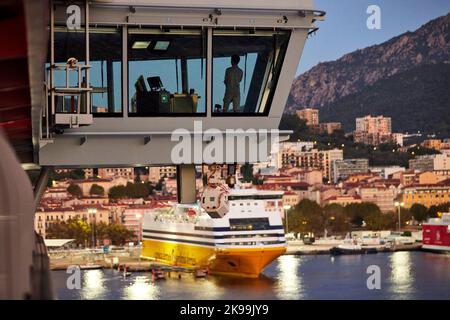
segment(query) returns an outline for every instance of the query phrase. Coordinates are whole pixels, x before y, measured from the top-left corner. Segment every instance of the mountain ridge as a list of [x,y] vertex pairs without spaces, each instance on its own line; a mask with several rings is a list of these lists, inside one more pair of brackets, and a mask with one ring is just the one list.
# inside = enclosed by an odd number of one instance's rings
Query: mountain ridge
[[334,61],[329,61],[320,63],[295,79],[292,86],[285,112],[292,113],[303,107],[332,108],[333,104],[340,99],[359,92],[381,80],[389,78],[418,66],[443,63],[450,63],[450,13],[432,20],[413,31],[409,31],[378,44],[351,52]]

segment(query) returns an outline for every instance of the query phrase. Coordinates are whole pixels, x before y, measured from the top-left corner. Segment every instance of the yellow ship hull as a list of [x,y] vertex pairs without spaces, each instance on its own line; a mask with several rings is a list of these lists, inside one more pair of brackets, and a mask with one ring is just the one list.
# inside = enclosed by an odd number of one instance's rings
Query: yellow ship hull
[[212,247],[152,240],[143,240],[142,258],[150,259],[163,264],[191,268],[208,268],[212,274],[255,278],[259,276],[263,269],[274,260],[286,251],[286,246],[249,248],[229,248],[223,249]]

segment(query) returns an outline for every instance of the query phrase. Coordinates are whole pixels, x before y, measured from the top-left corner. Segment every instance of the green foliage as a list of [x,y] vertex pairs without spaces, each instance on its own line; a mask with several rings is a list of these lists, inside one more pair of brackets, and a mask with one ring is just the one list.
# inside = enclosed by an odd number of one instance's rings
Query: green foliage
[[109,190],[108,197],[111,199],[117,199],[126,198],[126,187],[123,185],[119,185],[117,186],[111,187]]
[[364,221],[366,222],[366,228],[370,230],[380,230],[393,229],[395,225],[395,221],[393,215],[389,213],[383,214],[380,212],[374,212],[376,211],[369,213],[366,217]]
[[254,181],[253,170],[253,164],[249,164],[247,163],[241,166],[241,173],[243,182],[250,182]]
[[166,175],[165,175],[162,177],[161,178],[155,186],[155,190],[162,191],[163,187],[163,185]]
[[79,198],[83,196],[82,190],[78,185],[74,184],[70,184],[67,189],[68,192],[73,196],[77,198]]
[[421,204],[413,204],[410,209],[410,211],[415,220],[416,220],[419,222],[421,222],[427,220],[428,216],[428,208]]
[[290,137],[290,141],[313,141],[316,149],[323,150],[327,150],[335,148],[343,149],[345,159],[356,158],[365,158],[369,160],[369,165],[374,166],[381,166],[396,165],[406,167],[409,165],[408,161],[417,155],[430,154],[434,154],[438,151],[419,146],[404,152],[399,151],[399,146],[394,143],[385,143],[378,146],[367,145],[353,142],[353,138],[351,135],[346,137],[342,131],[335,131],[332,135],[324,134],[319,134],[309,130],[304,121],[295,115],[285,114],[282,118],[279,128],[282,130],[293,130],[294,132]]
[[415,132],[419,130],[424,134],[434,133],[443,138],[450,136],[450,113],[448,109],[450,102],[450,65],[443,63],[439,64],[429,64],[416,67],[386,79],[382,79],[371,86],[368,86],[359,92],[337,100],[320,110],[321,122],[340,121],[347,132],[354,130],[356,117],[364,116],[368,114],[392,117],[393,132]]
[[81,245],[87,245],[92,244],[92,235],[94,230],[96,239],[103,240],[110,239],[113,245],[122,245],[127,241],[133,239],[135,236],[133,231],[128,229],[124,226],[119,224],[110,224],[108,225],[102,222],[95,225],[94,229],[86,220],[79,219],[69,220],[67,222],[63,221],[50,224],[47,230],[47,238],[52,239],[75,239],[76,244]]
[[53,180],[57,181],[66,179],[75,180],[85,179],[85,174],[83,170],[84,169],[77,168],[79,169],[74,169],[67,172],[61,173],[57,173],[54,169],[50,169],[49,173],[48,186],[51,186]]
[[294,207],[288,212],[288,224],[289,232],[322,232],[324,229],[324,221],[325,221],[322,209],[316,202],[307,199],[303,199]]
[[75,239],[76,244],[85,245],[89,242],[91,238],[92,230],[89,224],[85,220],[77,219],[72,220],[64,221],[54,223],[50,223],[46,231],[46,237],[50,239]]
[[338,204],[329,204],[323,207],[323,213],[326,220],[327,230],[331,231],[335,233],[344,233],[350,231],[351,226],[350,225],[350,219],[345,214],[344,207]]
[[[363,221],[367,223],[372,223],[377,216],[381,215],[381,212],[379,208],[376,204],[368,202],[361,203],[355,203],[349,204],[345,207],[344,212],[350,219],[351,223],[359,227],[363,226]],[[366,218],[370,218],[368,222]]]
[[107,235],[108,237],[111,241],[113,245],[121,245],[125,244],[126,241],[131,239],[136,236],[135,235],[133,231],[128,229],[124,226],[119,224],[109,224],[107,230]]
[[108,195],[110,199],[133,198],[144,198],[148,197],[151,192],[152,192],[154,188],[151,184],[147,183],[137,182],[139,183],[134,183],[128,182],[126,186],[120,185],[110,188]]
[[438,205],[434,205],[429,208],[427,212],[427,216],[430,218],[434,218],[438,217],[438,213],[441,212],[448,212],[450,207],[450,202],[449,202],[447,203],[446,203]]
[[90,189],[90,195],[99,196],[105,195],[104,194],[105,191],[103,187],[97,184],[92,184],[91,188]]
[[290,141],[304,140],[308,140],[309,131],[305,120],[301,119],[300,120],[296,114],[283,114],[283,115],[280,121],[279,130],[291,130],[294,132],[290,136]]

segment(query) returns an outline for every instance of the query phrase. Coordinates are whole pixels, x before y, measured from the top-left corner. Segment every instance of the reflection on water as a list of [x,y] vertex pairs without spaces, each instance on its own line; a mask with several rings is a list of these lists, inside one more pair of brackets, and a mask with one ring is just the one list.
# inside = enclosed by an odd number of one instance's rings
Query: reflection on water
[[132,300],[153,300],[158,298],[158,292],[159,290],[156,284],[152,282],[147,276],[136,276],[132,284],[125,288],[125,298]]
[[277,296],[280,299],[292,299],[297,300],[302,298],[301,293],[301,278],[299,275],[299,270],[300,260],[297,256],[289,255],[279,257],[277,269],[279,273],[278,277]]
[[412,272],[412,264],[411,257],[410,253],[406,252],[397,252],[391,255],[390,258],[391,275],[390,276],[393,292],[400,294],[405,294],[404,298],[408,298],[411,291],[412,293],[412,287],[414,279],[414,276]]
[[100,296],[102,296],[107,289],[106,288],[103,283],[104,281],[104,274],[102,270],[90,270],[84,273],[83,286],[82,284],[83,290],[82,299],[95,299]]
[[[227,299],[231,300],[248,299],[450,299],[450,256],[418,252],[398,252],[369,255],[329,257],[329,255],[307,256],[282,256],[266,268],[263,275],[257,279],[251,279],[213,276],[197,279],[191,274],[181,274],[181,280],[176,272],[166,279],[153,282],[151,273],[135,273],[125,279],[117,270],[90,270],[82,271],[82,290],[68,290],[66,284],[68,274],[64,271],[52,271],[53,281],[59,299],[195,299],[199,300],[212,299]],[[381,290],[369,290],[366,285],[367,269],[371,265],[378,265],[381,270]]]

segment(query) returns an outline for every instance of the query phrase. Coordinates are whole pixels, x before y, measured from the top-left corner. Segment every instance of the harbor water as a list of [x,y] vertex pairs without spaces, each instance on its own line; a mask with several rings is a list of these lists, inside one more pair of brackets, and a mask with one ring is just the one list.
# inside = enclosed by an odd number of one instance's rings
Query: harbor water
[[[70,275],[63,270],[52,271],[52,279],[57,299],[199,299],[228,299],[232,300],[249,299],[450,299],[450,255],[429,253],[417,251],[384,253],[364,255],[345,255],[341,256],[319,255],[304,255],[300,256],[288,255],[281,256],[266,268],[259,279],[242,279],[214,276],[196,279],[192,274],[183,273],[180,278],[173,273],[167,279],[153,282],[151,272],[136,272],[125,278],[116,270],[107,269],[101,270],[81,270],[81,289],[68,289],[67,280]],[[367,280],[372,275],[370,266],[378,266],[380,273],[380,288],[368,289],[368,282],[373,283],[373,278]]]

